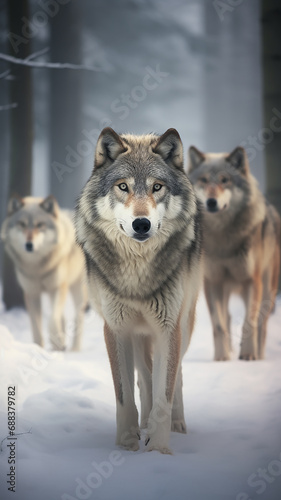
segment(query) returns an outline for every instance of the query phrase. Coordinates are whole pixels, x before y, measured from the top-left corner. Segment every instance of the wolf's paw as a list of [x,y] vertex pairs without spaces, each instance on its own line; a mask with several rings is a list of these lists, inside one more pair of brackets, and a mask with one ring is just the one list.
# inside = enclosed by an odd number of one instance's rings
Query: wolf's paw
[[169,447],[161,445],[161,444],[154,442],[153,441],[153,440],[148,437],[147,438],[145,442],[145,443],[147,447],[146,450],[148,452],[153,451],[157,451],[163,454],[167,454],[171,455],[173,454]]
[[251,341],[250,345],[247,346],[242,343],[240,351],[239,359],[242,360],[249,361],[258,359],[257,350],[256,346]]
[[215,338],[215,343],[214,360],[217,361],[226,361],[230,360],[230,351],[227,344],[226,343],[218,342]]
[[54,351],[64,351],[66,350],[66,346],[64,336],[62,333],[61,335],[57,334],[58,335],[50,335],[50,337],[51,349]]
[[139,450],[139,441],[141,438],[140,430],[138,429],[133,430],[135,431],[127,431],[123,432],[121,436],[116,438],[116,444],[120,446],[124,449],[128,451],[135,451]]
[[80,351],[80,347],[76,346],[72,346],[71,348],[71,352],[79,352]]
[[139,449],[139,442],[136,438],[135,440],[131,440],[131,442],[129,443],[123,443],[119,444],[124,450],[131,451],[138,451]]
[[251,360],[256,360],[257,358],[258,357],[254,354],[240,354],[239,357],[240,360],[250,361]]
[[184,420],[173,420],[171,424],[171,431],[181,433],[186,434],[187,432],[186,424]]
[[163,454],[169,455],[173,455],[172,451],[169,448],[165,447],[158,446],[154,446],[150,445],[152,446],[148,446],[146,450],[148,452],[153,451],[157,451]]
[[60,352],[66,351],[66,346],[64,345],[52,345],[52,351],[62,351]]
[[229,355],[227,354],[225,355],[221,355],[215,356],[214,360],[217,361],[229,361],[231,359]]

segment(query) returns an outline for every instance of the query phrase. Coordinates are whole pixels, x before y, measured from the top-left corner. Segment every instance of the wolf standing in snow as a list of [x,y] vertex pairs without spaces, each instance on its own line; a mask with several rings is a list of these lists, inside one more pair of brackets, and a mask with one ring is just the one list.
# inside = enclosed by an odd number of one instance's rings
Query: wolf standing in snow
[[17,197],[11,198],[8,205],[8,214],[2,225],[1,236],[7,252],[14,263],[17,279],[24,293],[25,303],[30,316],[33,333],[34,342],[43,347],[43,339],[41,323],[41,292],[47,292],[51,299],[52,310],[49,324],[50,334],[50,339],[54,349],[65,350],[65,338],[63,312],[67,291],[71,290],[76,310],[75,330],[72,350],[80,349],[84,312],[87,300],[86,278],[84,257],[82,251],[76,243],[74,226],[69,213],[60,209],[55,199],[51,195],[45,199],[32,197],[21,198]]
[[181,140],[177,131],[169,128],[161,137],[152,134],[143,136],[119,135],[109,127],[102,131],[97,143],[93,172],[80,197],[76,212],[77,239],[85,253],[90,287],[90,297],[94,306],[105,320],[104,333],[115,387],[117,410],[117,444],[131,450],[137,450],[139,446],[140,432],[134,396],[134,368],[137,368],[141,402],[141,428],[147,428],[146,449],[169,453],[169,431],[186,432],[183,409],[181,360],[189,344],[193,327],[196,303],[200,282],[200,215],[192,187],[183,169],[183,149]]
[[215,360],[228,360],[230,356],[230,318],[228,310],[229,297],[234,292],[240,294],[245,302],[246,312],[243,328],[240,356],[242,360],[252,360],[264,358],[268,317],[274,305],[278,284],[280,260],[280,218],[275,208],[267,203],[257,186],[257,182],[250,173],[246,152],[242,147],[238,147],[229,154],[205,154],[192,146],[189,150],[189,176],[195,188],[195,192],[204,205],[204,243],[205,255],[204,278],[205,292],[213,326],[215,349]]

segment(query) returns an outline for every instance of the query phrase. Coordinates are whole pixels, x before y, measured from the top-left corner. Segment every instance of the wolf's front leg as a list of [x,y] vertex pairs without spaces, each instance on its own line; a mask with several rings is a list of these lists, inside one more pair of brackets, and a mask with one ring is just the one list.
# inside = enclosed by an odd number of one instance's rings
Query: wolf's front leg
[[260,276],[256,276],[254,280],[244,285],[243,296],[246,308],[246,314],[242,332],[242,338],[239,359],[246,360],[254,360],[258,359],[258,322],[261,305],[262,295],[262,281]]
[[165,454],[171,454],[169,447],[169,442],[171,426],[171,416],[175,385],[180,360],[181,342],[181,335],[180,326],[178,323],[172,332],[164,331],[158,334],[155,340],[154,347],[154,354],[152,378],[153,382],[153,406],[148,421],[148,431],[146,443],[148,451],[157,450]]
[[106,345],[110,362],[116,397],[117,415],[117,428],[116,443],[126,449],[134,451],[139,449],[140,430],[138,423],[138,414],[134,399],[134,364],[133,347],[131,339],[127,336],[120,335],[116,335],[105,321],[104,332]]
[[73,338],[72,351],[80,351],[81,345],[83,330],[85,310],[87,302],[87,293],[85,285],[81,279],[74,283],[71,287],[71,292],[74,302],[76,315],[75,318],[74,336]]
[[51,315],[49,323],[50,336],[50,340],[52,344],[54,350],[65,350],[65,336],[63,316],[64,305],[65,303],[67,291],[68,289],[65,283],[58,288],[50,292],[51,306]]
[[134,353],[135,365],[137,369],[138,373],[138,384],[140,392],[141,410],[141,428],[147,428],[148,420],[152,407],[152,351],[151,338],[148,336],[139,335],[135,335],[133,339]]
[[43,340],[41,320],[41,299],[40,294],[34,295],[24,292],[24,296],[26,307],[30,317],[33,335],[33,339],[35,343],[43,347],[44,343]]
[[183,433],[187,433],[185,420],[184,415],[184,411],[182,391],[182,368],[180,364],[178,371],[175,388],[172,411],[172,417],[171,430],[175,432]]
[[225,312],[226,306],[225,295],[225,291],[222,285],[213,284],[209,280],[205,278],[204,283],[205,295],[211,318],[213,329],[215,353],[214,357],[215,361],[225,361],[230,359],[230,336],[227,330],[227,322]]

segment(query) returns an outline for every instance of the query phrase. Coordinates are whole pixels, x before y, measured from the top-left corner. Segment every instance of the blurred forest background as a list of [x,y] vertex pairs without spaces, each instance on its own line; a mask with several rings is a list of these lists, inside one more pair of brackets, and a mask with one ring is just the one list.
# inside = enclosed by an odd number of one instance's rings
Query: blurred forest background
[[[0,130],[1,152],[0,175],[0,223],[4,219],[9,194],[44,196],[53,193],[63,207],[73,208],[79,194],[92,169],[95,144],[102,127],[109,125],[119,132],[144,133],[154,131],[162,134],[169,127],[178,128],[186,150],[192,144],[205,151],[229,151],[241,143],[247,150],[252,171],[263,190],[280,211],[281,103],[281,4],[276,0],[0,0]],[[11,267],[1,248],[0,263],[4,285],[4,299],[8,307],[21,303],[21,295],[14,280]]]

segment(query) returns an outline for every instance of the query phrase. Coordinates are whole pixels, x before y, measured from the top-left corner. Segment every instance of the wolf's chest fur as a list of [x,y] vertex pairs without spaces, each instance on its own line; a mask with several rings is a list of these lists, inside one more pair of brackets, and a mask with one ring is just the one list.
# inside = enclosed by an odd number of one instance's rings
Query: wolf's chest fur
[[219,226],[206,230],[205,239],[205,250],[206,254],[205,265],[205,274],[209,279],[222,280],[229,280],[242,282],[250,278],[254,272],[256,257],[262,247],[261,242],[261,238],[262,218],[264,215],[263,207],[259,207],[260,213],[256,211],[254,217],[252,208],[247,211],[245,210],[241,216],[232,221],[230,220],[228,225]]
[[173,282],[177,280],[179,266],[187,262],[188,249],[186,240],[186,236],[183,234],[177,238],[168,240],[163,245],[158,241],[153,242],[152,240],[141,244],[132,240],[125,236],[116,239],[114,243],[104,239],[101,243],[97,234],[93,239],[92,244],[88,246],[86,242],[84,249],[89,251],[88,266],[90,271],[93,272],[97,279],[102,281],[104,286],[111,292],[115,293],[121,299],[149,300],[161,288],[167,284],[172,288]]

